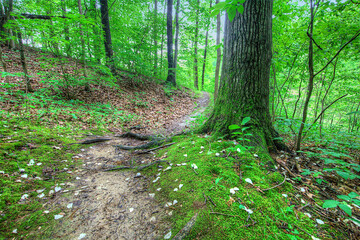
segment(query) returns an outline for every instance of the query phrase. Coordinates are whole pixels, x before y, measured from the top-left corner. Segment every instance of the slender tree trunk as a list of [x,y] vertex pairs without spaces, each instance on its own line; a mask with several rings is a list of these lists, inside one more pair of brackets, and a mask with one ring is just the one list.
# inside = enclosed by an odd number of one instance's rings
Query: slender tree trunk
[[[206,63],[206,59],[208,43],[208,38],[210,23],[210,17],[208,20],[209,22],[207,26],[206,32],[205,47],[204,52],[204,56],[203,65],[202,74],[201,89],[204,90],[204,83],[205,73]],[[212,6],[212,0],[210,0],[210,9]]]
[[313,40],[312,42],[314,23],[314,9],[313,0],[310,0],[310,21],[309,36],[310,34],[309,41],[309,64],[308,62],[309,70],[309,74],[310,74],[307,92],[307,94],[304,105],[303,112],[302,120],[298,134],[296,142],[296,151],[299,151],[302,138],[302,135],[307,117],[307,113],[309,104],[313,89],[314,79],[313,48]]
[[176,26],[175,39],[175,52],[174,61],[175,75],[175,79],[176,81],[177,69],[177,65],[178,51],[178,47],[179,29],[179,18],[180,4],[180,0],[177,0],[176,13],[175,22]]
[[[161,72],[160,76],[162,76],[163,70],[163,56],[164,40],[164,34],[162,34],[161,45],[161,53],[160,68],[160,74]],[[165,12],[167,8],[167,0],[165,0],[165,2],[163,16],[165,16]]]
[[[0,59],[3,69],[4,72],[7,72],[7,68],[6,63],[3,58],[2,56],[2,52],[3,52],[1,45],[0,47]],[[6,76],[5,79],[6,82],[9,83],[9,76]]]
[[[84,33],[82,29],[82,25],[80,22],[79,26],[80,32],[80,36],[82,52],[81,56],[84,69],[83,68],[83,72],[85,80],[85,91],[90,91],[90,88],[88,83],[86,79],[87,79],[86,64],[86,59],[85,42],[83,37],[84,35]],[[80,15],[83,15],[82,5],[81,4],[81,0],[78,0],[78,4],[79,12]]]
[[[69,33],[69,28],[67,23],[65,23],[64,27],[65,43],[65,51],[68,57],[72,56],[71,55],[71,47]],[[61,16],[66,17],[66,4],[65,0],[61,0],[62,4],[62,9],[63,15]]]
[[197,54],[198,50],[198,42],[199,26],[199,22],[200,6],[200,2],[201,1],[197,0],[196,21],[195,34],[195,38],[194,55],[194,86],[197,91],[199,89],[198,82],[198,58]]
[[[6,30],[4,27],[4,26],[9,19],[10,19],[10,15],[13,10],[13,0],[4,0],[3,4],[4,10],[4,12],[2,6],[0,6],[1,8],[1,16],[5,16],[5,17],[0,19],[0,38],[5,38],[7,37]],[[9,41],[9,45],[11,44]]]
[[154,76],[158,75],[157,74],[158,60],[158,54],[157,52],[158,50],[157,33],[158,29],[157,31],[158,20],[157,22],[158,14],[158,1],[156,0],[154,2],[154,30],[153,28],[154,36]]
[[[220,38],[221,24],[221,16],[220,12],[217,16],[217,26],[216,37],[217,53],[217,57],[215,75],[215,82],[214,97],[214,101],[216,101],[218,93],[219,77],[220,70],[221,56]],[[216,4],[218,4],[220,0],[216,0]]]
[[[101,37],[98,30],[98,26],[96,25],[94,25],[92,30],[93,30],[94,37],[93,41],[93,45],[92,47],[94,52],[94,56],[96,60],[97,63],[101,63],[102,53],[102,51],[100,47]],[[90,4],[92,9],[93,9],[93,14],[92,14],[95,21],[96,23],[97,21],[97,15],[96,0],[91,0]]]
[[26,91],[29,92],[33,92],[27,70],[25,54],[24,53],[24,48],[22,40],[22,38],[20,30],[18,32],[18,39],[19,43],[20,53],[21,62],[24,74],[25,80]]
[[173,37],[172,16],[173,0],[168,0],[167,13],[167,45],[168,65],[168,75],[166,80],[166,84],[167,83],[171,85],[176,86],[175,73],[174,68],[173,49]]
[[113,54],[112,43],[110,25],[109,20],[108,5],[108,1],[106,0],[100,0],[101,12],[101,20],[104,33],[104,44],[105,48],[107,65],[108,65],[113,72],[114,72],[114,67]]
[[225,28],[224,55],[222,69],[222,73],[218,96],[213,110],[208,121],[203,126],[201,130],[204,132],[212,132],[214,136],[223,135],[230,136],[229,126],[233,124],[241,125],[242,119],[249,116],[252,120],[245,126],[251,127],[246,131],[252,134],[250,144],[261,147],[265,150],[272,151],[278,149],[286,149],[286,146],[276,139],[279,135],[274,129],[271,123],[271,118],[269,108],[269,85],[270,69],[272,54],[272,13],[273,1],[269,0],[247,0],[244,4],[244,14],[237,13],[232,23],[226,15]]

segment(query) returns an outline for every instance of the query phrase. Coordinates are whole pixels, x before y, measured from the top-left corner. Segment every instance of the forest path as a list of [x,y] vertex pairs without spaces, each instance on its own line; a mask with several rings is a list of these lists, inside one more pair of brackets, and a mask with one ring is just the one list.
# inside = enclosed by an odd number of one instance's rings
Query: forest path
[[[44,236],[45,238],[58,239],[151,239],[162,238],[169,230],[170,226],[162,220],[165,215],[171,214],[162,204],[154,200],[154,195],[148,189],[149,181],[153,181],[156,177],[149,179],[139,172],[129,171],[116,171],[104,172],[104,170],[115,166],[130,166],[145,165],[157,160],[153,154],[146,154],[137,155],[124,150],[116,150],[112,145],[128,145],[132,146],[143,144],[142,141],[126,138],[119,138],[112,136],[106,136],[113,140],[97,144],[87,149],[82,149],[83,153],[75,157],[83,159],[84,165],[77,170],[78,176],[76,181],[70,184],[72,188],[69,195],[63,194],[55,201],[54,205],[63,209],[65,216],[58,230],[51,232],[51,236]],[[171,123],[169,128],[164,130],[167,134],[184,130],[188,127],[189,121],[193,121],[196,117],[203,113],[209,102],[209,94],[204,92],[202,97],[197,99],[197,106],[193,113]],[[70,203],[72,208],[68,209]]]

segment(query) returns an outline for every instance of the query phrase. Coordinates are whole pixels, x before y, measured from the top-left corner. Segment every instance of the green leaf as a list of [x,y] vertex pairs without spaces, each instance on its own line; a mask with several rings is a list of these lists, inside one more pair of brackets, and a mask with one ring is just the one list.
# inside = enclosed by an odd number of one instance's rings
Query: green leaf
[[234,7],[230,7],[232,8],[227,9],[228,17],[230,21],[233,21],[234,17],[235,19],[236,13],[236,8]]
[[338,195],[337,197],[340,199],[348,201],[351,199],[349,196],[343,195]]
[[348,180],[350,177],[349,173],[348,173],[341,171],[336,171],[337,174],[342,177],[346,180]]
[[237,125],[230,125],[229,127],[229,131],[230,130],[240,129],[241,127]]
[[244,125],[250,121],[252,119],[249,117],[245,117],[242,121],[241,125]]
[[244,10],[244,9],[243,5],[239,5],[237,8],[237,11],[242,14],[243,14]]
[[338,206],[339,204],[339,202],[335,200],[325,200],[322,207],[325,208],[334,208]]
[[216,9],[211,12],[210,17],[214,17],[218,15],[219,14],[221,10],[220,9]]
[[342,204],[340,204],[339,207],[340,208],[346,213],[350,216],[352,215],[352,213],[351,209],[348,205]]
[[359,196],[357,193],[353,192],[352,192],[347,195],[351,198],[354,198]]
[[243,132],[250,128],[251,127],[246,127],[242,128],[242,130]]
[[225,2],[221,2],[217,4],[214,6],[214,9],[218,9],[221,10],[228,4]]

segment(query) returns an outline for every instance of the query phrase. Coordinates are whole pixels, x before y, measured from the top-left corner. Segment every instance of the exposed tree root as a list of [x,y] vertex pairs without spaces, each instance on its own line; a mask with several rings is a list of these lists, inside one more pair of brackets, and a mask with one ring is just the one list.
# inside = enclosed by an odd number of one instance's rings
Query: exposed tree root
[[173,239],[174,240],[180,240],[185,238],[189,233],[191,229],[192,229],[196,222],[198,215],[198,213],[196,213],[190,220],[176,235]]
[[109,141],[113,139],[107,138],[97,138],[95,139],[85,140],[85,141],[78,143],[71,143],[68,145],[81,144],[90,144],[95,143]]

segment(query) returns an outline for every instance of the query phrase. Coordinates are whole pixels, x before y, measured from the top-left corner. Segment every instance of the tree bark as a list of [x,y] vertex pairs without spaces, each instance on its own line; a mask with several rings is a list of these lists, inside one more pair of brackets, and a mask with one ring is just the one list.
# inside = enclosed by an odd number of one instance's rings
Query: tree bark
[[180,4],[180,0],[177,0],[176,12],[175,23],[176,27],[175,38],[175,52],[174,61],[175,75],[175,79],[176,81],[177,67],[178,49],[178,45],[179,31],[179,18]]
[[[208,42],[208,38],[210,23],[210,17],[208,20],[209,22],[207,26],[206,32],[205,47],[204,52],[204,56],[203,65],[202,74],[201,89],[204,90],[204,82],[205,74],[206,62],[207,52]],[[212,0],[210,0],[210,9],[212,6]]]
[[194,86],[197,91],[199,89],[198,84],[198,64],[197,53],[198,43],[199,25],[199,20],[200,6],[200,2],[201,1],[197,0],[196,21],[195,36],[194,57]]
[[20,49],[20,54],[21,62],[24,74],[25,80],[26,92],[33,92],[27,70],[26,61],[24,52],[24,48],[22,40],[22,38],[20,30],[19,30],[17,34],[18,36],[19,45]]
[[[163,68],[163,56],[164,40],[164,34],[162,34],[161,45],[161,52],[160,67],[160,76],[162,76]],[[164,8],[163,16],[164,15],[165,17],[165,12],[167,8],[167,1],[165,1]]]
[[[72,56],[71,55],[71,47],[69,33],[69,28],[66,22],[64,26],[65,42],[66,47],[65,51],[68,57]],[[61,0],[62,4],[62,10],[64,19],[66,16],[66,5],[65,0]]]
[[9,19],[10,17],[10,15],[13,10],[13,0],[6,0],[8,1],[4,1],[3,5],[4,9],[0,5],[1,9],[0,26],[0,37],[2,38],[6,38],[6,32],[4,27],[3,27]]
[[[7,68],[6,63],[3,58],[2,55],[2,50],[3,52],[1,45],[0,48],[0,61],[2,65],[4,73],[5,72],[7,72]],[[10,84],[9,80],[9,76],[7,76],[6,75],[5,80],[8,84],[9,82]]]
[[[217,57],[215,75],[215,82],[214,97],[214,101],[216,101],[218,93],[219,77],[220,69],[221,57],[221,53],[220,40],[221,22],[221,15],[220,12],[217,16],[217,26],[216,37],[217,53]],[[216,4],[218,4],[220,0],[216,0]]]
[[[85,46],[85,42],[83,37],[84,33],[82,29],[82,25],[80,22],[79,26],[80,32],[80,36],[82,52],[81,56],[84,69],[83,68],[83,72],[85,79],[85,91],[90,91],[90,89],[89,85],[86,80],[87,76],[86,67],[86,58],[85,53],[86,55]],[[80,15],[83,15],[82,7],[81,2],[81,0],[78,0],[78,4],[79,12]]]
[[247,117],[251,117],[251,121],[245,125],[251,128],[246,131],[252,134],[250,144],[271,151],[279,149],[287,150],[286,146],[278,140],[273,139],[279,136],[272,126],[269,108],[269,89],[270,67],[272,55],[272,14],[273,0],[248,0],[243,4],[245,13],[241,14],[237,13],[233,21],[231,23],[227,15],[225,19],[225,29],[224,52],[222,69],[222,73],[218,96],[213,110],[210,117],[200,130],[204,132],[211,132],[216,136],[220,135],[230,137],[229,125],[236,124],[240,126],[243,118]]
[[109,21],[108,6],[108,1],[106,0],[100,0],[101,11],[101,15],[102,19],[101,20],[104,33],[104,43],[107,60],[107,63],[112,71],[114,70],[113,54],[112,43],[110,25]]
[[305,101],[303,110],[303,114],[301,123],[297,137],[296,142],[296,149],[294,150],[299,151],[300,149],[300,144],[302,139],[302,135],[307,117],[307,113],[309,104],[313,89],[314,81],[313,50],[313,40],[312,42],[314,23],[314,9],[313,0],[310,0],[310,19],[309,34],[308,32],[309,38],[309,55],[308,59],[309,75],[310,75],[309,80],[306,98]]
[[174,68],[173,49],[173,35],[172,30],[173,32],[172,21],[172,16],[173,0],[168,0],[167,13],[167,45],[168,65],[168,75],[166,81],[166,83],[171,85],[176,86],[175,73]]

